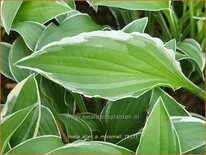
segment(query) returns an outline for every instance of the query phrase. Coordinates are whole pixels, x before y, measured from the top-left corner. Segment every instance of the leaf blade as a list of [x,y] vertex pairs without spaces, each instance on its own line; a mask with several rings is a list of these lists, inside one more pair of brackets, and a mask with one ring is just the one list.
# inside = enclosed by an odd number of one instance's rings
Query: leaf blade
[[[121,31],[92,31],[94,32],[83,33],[77,36],[65,38],[60,41],[51,43],[32,55],[21,60],[17,64],[18,66],[24,68],[31,69],[45,75],[55,82],[74,92],[82,94],[89,97],[102,97],[111,100],[115,100],[128,97],[137,97],[156,86],[170,86],[174,88],[178,88],[183,86],[189,90],[194,92],[204,98],[204,92],[188,80],[181,71],[180,65],[175,59],[175,54],[167,50],[159,39],[153,38],[145,34],[137,33],[128,34]],[[141,47],[143,43],[145,46]]]
[[2,9],[1,17],[2,23],[5,29],[7,34],[9,34],[10,30],[12,26],[13,21],[23,1],[21,0],[19,1],[2,1],[1,4],[1,11]]
[[180,154],[180,146],[178,137],[174,127],[164,106],[163,102],[161,98],[159,98],[155,105],[155,106],[148,119],[142,133],[139,146],[138,147],[136,153],[139,154]]

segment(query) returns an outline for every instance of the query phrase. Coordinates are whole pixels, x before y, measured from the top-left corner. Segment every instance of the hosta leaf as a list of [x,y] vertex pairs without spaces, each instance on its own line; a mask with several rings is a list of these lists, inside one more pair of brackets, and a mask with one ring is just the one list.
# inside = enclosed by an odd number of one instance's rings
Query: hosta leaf
[[28,139],[38,136],[47,135],[55,135],[60,137],[60,133],[53,115],[52,114],[49,109],[43,106],[38,105],[38,106],[35,107],[26,118],[15,132],[12,137],[10,141],[11,146],[13,147]]
[[172,121],[177,131],[180,141],[181,149],[183,154],[184,153],[190,151],[204,144],[205,144],[205,121],[201,120],[197,118],[191,117],[174,117],[173,116]]
[[190,116],[190,114],[173,98],[168,94],[161,89],[159,88],[155,88],[152,90],[152,94],[150,102],[149,111],[150,112],[151,112],[158,98],[161,96],[161,97],[164,102],[164,104],[170,116]]
[[[127,98],[115,101],[116,102],[109,101],[103,110],[101,114],[101,120],[106,130],[106,141],[113,142],[117,142],[124,138],[125,138],[126,135],[129,135],[137,133],[143,126],[147,114],[146,112],[149,105],[150,96],[150,92],[143,95],[138,98]],[[115,138],[110,138],[113,137],[116,136]]]
[[64,103],[68,106],[68,110],[69,114],[75,114],[76,108],[76,103],[73,96],[69,91],[65,91],[64,98]]
[[7,98],[6,104],[5,104],[3,109],[2,111],[2,115],[3,117],[7,115],[9,115],[20,110],[36,104],[38,101],[37,89],[36,82],[34,78],[34,75],[32,75],[17,84],[13,90],[10,93]]
[[34,51],[36,44],[39,38],[43,32],[45,28],[45,26],[39,23],[30,21],[25,21],[27,22],[22,22],[15,24],[12,26],[12,30],[13,30],[17,32],[21,35],[25,42],[27,46],[30,50]]
[[1,73],[6,77],[10,79],[14,80],[13,76],[12,76],[9,66],[9,62],[8,64],[9,60],[9,55],[11,47],[11,45],[7,43],[1,42],[1,50],[0,50],[2,58],[1,61],[2,59],[2,68]]
[[65,146],[52,151],[48,154],[133,154],[133,152],[128,150],[127,149],[111,143],[101,142],[95,141],[91,141],[93,142],[78,142],[69,144]]
[[4,26],[5,30],[7,33],[8,34],[9,34],[12,24],[13,21],[23,1],[22,0],[16,1],[11,1],[3,0],[5,1],[1,1],[1,15],[2,25]]
[[176,45],[176,41],[177,40],[173,39],[171,40],[166,43],[165,42],[165,47],[169,49],[174,50],[172,51],[176,53],[176,47],[177,49]]
[[74,115],[69,115],[63,114],[65,115],[59,115],[61,116],[61,120],[62,120],[66,128],[67,135],[69,139],[70,142],[72,142],[76,140],[92,139],[92,133],[91,129],[81,118],[73,116]]
[[122,30],[127,33],[138,32],[139,32],[143,33],[146,27],[148,20],[148,19],[149,18],[145,17],[143,18],[142,18],[135,20],[124,27]]
[[29,21],[32,21],[41,23],[45,23],[53,18],[54,18],[59,15],[67,12],[71,10],[71,8],[66,4],[62,1],[54,1],[56,2],[48,1],[26,1],[25,3],[24,1],[15,17],[13,24],[14,23]]
[[[69,110],[69,106],[66,104],[71,104],[69,103],[65,104],[65,93],[66,93],[64,88],[57,84],[43,77],[41,77],[40,84],[40,88],[42,92],[46,97],[49,103],[54,108],[57,113],[62,114],[67,114]],[[71,101],[73,105],[74,99],[74,98],[71,98],[70,103]],[[47,106],[46,103],[45,106]]]
[[178,137],[174,127],[171,122],[168,114],[161,98],[159,98],[154,107],[146,123],[141,136],[140,143],[137,149],[136,153],[139,154],[180,154],[180,146]]
[[34,107],[36,105],[33,105],[29,107],[21,110],[6,117],[2,120],[1,124],[0,128],[1,126],[1,153],[3,153],[7,145],[9,140],[13,134],[18,128],[24,120],[26,117]]
[[42,136],[30,139],[22,143],[11,149],[8,153],[9,154],[44,154],[50,152],[50,151],[63,146],[64,145],[60,137],[55,136],[51,135],[49,136]]
[[201,47],[200,47],[199,43],[192,39],[185,39],[184,41],[178,44],[178,49],[180,50],[188,56],[188,58],[192,60],[192,64],[194,65],[196,69],[204,80],[203,70],[205,66],[205,55],[202,51]]
[[31,75],[31,76],[27,78],[21,82],[13,89],[9,95],[6,103],[3,109],[2,114],[4,116],[6,116],[18,111],[26,108],[33,105],[37,105],[36,107],[32,109],[30,113],[25,118],[14,133],[10,141],[10,143],[12,147],[20,143],[25,140],[34,137],[32,136],[43,135],[51,135],[49,134],[60,136],[55,120],[52,114],[49,110],[49,109],[42,106],[41,105],[40,97],[39,95],[37,83],[34,75]]
[[76,114],[76,117],[80,117],[83,121],[87,123],[87,124],[91,129],[93,132],[96,131],[100,133],[104,132],[103,131],[103,126],[100,120],[100,119],[99,115],[93,114],[94,113],[90,113],[86,112],[88,113],[80,113]]
[[95,0],[89,0],[89,2],[91,6],[95,6],[99,5],[104,6],[115,7],[131,10],[142,10],[153,11],[157,11],[165,9],[169,9],[170,5],[170,4],[169,0],[161,1],[152,1],[149,3],[146,1],[125,1],[121,0],[117,1],[111,1]]
[[9,64],[11,72],[16,81],[21,81],[30,75],[30,71],[29,70],[21,69],[20,69],[14,65],[16,62],[26,56],[30,55],[32,52],[28,49],[23,40],[21,37],[18,37],[14,42],[12,45],[9,56]]
[[41,48],[49,43],[56,41],[58,41],[65,37],[72,36],[74,36],[83,32],[87,32],[96,30],[100,30],[104,27],[102,27],[93,22],[91,18],[86,14],[83,14],[79,13],[69,17],[62,22],[59,26],[57,26],[54,24],[50,24],[46,29],[42,35],[39,39],[37,44],[36,49],[37,50],[41,49]]
[[201,146],[190,151],[185,153],[186,154],[191,154],[189,155],[194,154],[205,154],[205,144]]
[[120,146],[124,147],[135,152],[138,146],[141,135],[141,132],[138,132],[138,133],[131,135],[126,135],[124,139],[123,139],[117,143],[116,144]]
[[147,91],[156,86],[171,86],[174,88],[184,87],[203,98],[204,98],[205,92],[189,81],[182,73],[179,64],[175,59],[174,54],[164,47],[163,43],[158,38],[153,38],[148,35],[135,32],[130,34],[125,33],[121,31],[95,31],[93,32],[85,33],[72,37],[65,38],[60,41],[54,42],[41,49],[41,50],[23,59],[16,64],[23,68],[31,69],[45,75],[50,79],[62,85],[72,91],[80,93],[86,96],[102,97],[107,99],[114,100],[134,96],[132,97],[137,97]]

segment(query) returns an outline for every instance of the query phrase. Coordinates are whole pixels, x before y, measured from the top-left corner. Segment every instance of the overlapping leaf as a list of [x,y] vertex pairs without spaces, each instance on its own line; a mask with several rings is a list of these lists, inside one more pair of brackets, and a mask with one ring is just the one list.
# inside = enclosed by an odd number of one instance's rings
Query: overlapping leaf
[[21,35],[25,42],[27,46],[30,50],[34,51],[36,44],[39,38],[42,34],[45,28],[45,26],[39,23],[30,21],[25,21],[27,22],[22,22],[15,24],[12,26],[12,30],[16,31],[17,32]]
[[130,10],[142,10],[153,11],[157,11],[165,9],[169,9],[170,5],[170,4],[169,0],[161,1],[152,1],[149,3],[146,1],[129,1],[127,2],[122,0],[116,1],[109,1],[93,0],[89,0],[90,5],[94,7],[99,5],[102,6],[116,7]]
[[49,1],[26,1],[25,3],[24,1],[20,8],[15,17],[13,24],[20,23],[18,22],[32,21],[41,23],[45,23],[55,17],[61,14],[66,13],[72,9],[64,2],[62,1],[57,1],[53,2]]
[[12,23],[21,5],[23,1],[22,0],[16,1],[9,1],[3,0],[5,1],[1,1],[1,16],[2,24],[4,27],[7,33],[8,35],[12,26]]
[[62,147],[50,152],[49,154],[134,154],[133,152],[127,149],[111,143],[102,142],[94,141],[90,142],[86,142],[82,141],[84,142],[78,142],[69,144],[63,147]]
[[88,139],[86,140],[92,139],[92,132],[91,128],[87,125],[88,124],[81,119],[81,118],[73,116],[74,115],[68,115],[64,114],[66,115],[61,115],[61,119],[63,122],[66,128],[67,135],[69,139],[70,142],[72,142],[76,140],[81,140]]
[[149,105],[150,96],[150,92],[143,95],[138,98],[127,98],[119,100],[114,102],[108,101],[107,105],[106,105],[101,114],[101,120],[106,130],[106,136],[105,140],[111,142],[117,142],[124,138],[128,135],[134,134],[136,133],[142,128],[146,118],[147,114],[146,112]]
[[11,45],[7,43],[1,42],[1,49],[0,53],[1,51],[2,61],[2,68],[1,73],[8,78],[14,80],[14,79],[11,73],[9,66],[9,55],[11,47]]
[[20,67],[30,69],[46,75],[50,79],[74,92],[78,92],[87,96],[101,97],[112,100],[115,100],[131,96],[136,97],[156,86],[170,86],[174,88],[184,87],[204,99],[205,92],[189,81],[182,73],[179,64],[175,59],[174,54],[164,47],[163,43],[159,39],[150,37],[149,35],[138,33],[134,33],[128,34],[121,31],[95,31],[93,32],[85,33],[72,37],[65,38],[60,41],[54,42],[46,46],[39,51],[23,59],[16,64]]
[[25,44],[23,39],[20,37],[18,37],[14,42],[12,45],[9,55],[9,64],[11,72],[16,81],[20,82],[21,81],[30,75],[30,71],[29,70],[21,69],[20,69],[14,65],[16,62],[24,57],[25,57],[31,54],[32,53]]
[[32,106],[26,108],[18,111],[17,112],[10,115],[4,118],[1,123],[1,153],[4,153],[4,151],[8,143],[8,142],[14,133],[22,123],[31,111],[35,106],[36,105],[32,105]]
[[164,106],[163,102],[161,98],[159,98],[154,107],[146,123],[141,136],[140,143],[137,149],[136,153],[139,154],[180,154],[181,151],[179,139],[178,140],[177,134],[173,125],[169,117],[169,115]]
[[145,17],[143,18],[142,18],[135,20],[124,27],[122,30],[127,33],[138,32],[139,32],[143,33],[146,27],[148,20],[148,19],[149,18]]
[[150,102],[149,111],[150,112],[151,112],[158,98],[161,96],[161,97],[164,102],[164,104],[170,116],[190,116],[190,114],[186,111],[182,105],[181,105],[174,99],[168,94],[159,88],[155,88],[152,90],[152,94]]
[[7,118],[4,116],[8,117],[14,113],[26,108],[30,107],[35,105],[28,115],[25,117],[15,130],[12,137],[10,141],[11,147],[15,146],[23,141],[33,137],[36,137],[38,135],[55,135],[60,136],[60,134],[56,123],[54,118],[52,114],[48,108],[42,106],[41,103],[39,95],[38,88],[34,75],[31,75],[31,76],[27,78],[18,84],[12,91],[9,95],[5,106],[4,107],[3,111],[2,111],[4,118],[3,120]]
[[51,136],[42,136],[27,140],[15,147],[11,149],[8,153],[9,154],[44,154],[50,152],[50,151],[63,146],[64,145],[60,137],[49,135]]
[[200,75],[204,80],[203,70],[205,66],[205,54],[203,53],[201,48],[199,44],[195,40],[191,39],[185,39],[184,41],[178,44],[178,49],[182,51],[185,55],[186,54],[188,59],[191,60],[192,64],[193,64]]
[[96,30],[100,30],[103,28],[92,21],[92,20],[87,14],[77,13],[67,18],[58,26],[57,26],[54,24],[50,24],[46,29],[39,39],[35,50],[38,50],[49,43],[56,41],[58,41],[65,37],[72,36],[79,34],[83,32],[88,32]]
[[205,144],[205,121],[201,120],[197,118],[191,117],[174,117],[173,116],[172,121],[177,131],[180,141],[182,153],[184,153],[195,149]]

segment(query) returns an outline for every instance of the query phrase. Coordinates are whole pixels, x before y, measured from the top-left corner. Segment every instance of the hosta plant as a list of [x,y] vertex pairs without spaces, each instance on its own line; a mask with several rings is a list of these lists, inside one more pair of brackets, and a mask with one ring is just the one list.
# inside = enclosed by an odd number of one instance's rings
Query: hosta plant
[[[190,113],[174,96],[180,92],[182,97],[189,95],[202,105],[205,99],[204,84],[205,80],[204,75],[205,62],[204,55],[205,10],[203,1],[114,1],[91,0],[82,2],[66,1],[6,1],[1,1],[1,20],[2,40],[1,45],[2,67],[1,72],[3,78],[15,82],[16,85],[7,96],[5,92],[1,92],[2,98],[1,123],[1,153],[6,154],[205,154],[205,118],[198,113]],[[109,16],[101,15],[101,21],[109,21],[108,24],[97,24],[98,20],[94,15],[105,11]],[[89,14],[81,12],[81,6],[86,7]]]

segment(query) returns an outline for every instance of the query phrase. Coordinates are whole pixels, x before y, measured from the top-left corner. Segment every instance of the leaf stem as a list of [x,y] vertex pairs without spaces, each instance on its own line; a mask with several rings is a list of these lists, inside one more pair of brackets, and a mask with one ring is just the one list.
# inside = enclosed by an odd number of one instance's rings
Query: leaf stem
[[73,95],[77,104],[80,111],[81,112],[87,112],[87,109],[85,104],[81,95],[76,93],[73,93]]
[[189,82],[187,83],[185,88],[189,91],[196,95],[202,99],[205,100],[205,95],[206,95],[204,90],[203,90],[193,83],[191,81],[187,80]]
[[195,27],[194,22],[194,18],[193,20],[194,12],[193,8],[194,9],[193,7],[195,6],[192,4],[194,4],[193,0],[189,0],[188,3],[189,3],[190,17],[190,34],[191,38],[194,38],[195,30],[195,29],[194,25]]
[[163,12],[167,19],[169,23],[172,33],[178,42],[180,40],[179,31],[176,20],[174,14],[174,12],[170,9],[166,10],[163,10]]
[[101,106],[101,98],[93,98],[92,100],[94,107],[95,112],[96,114],[100,114],[102,109]]

